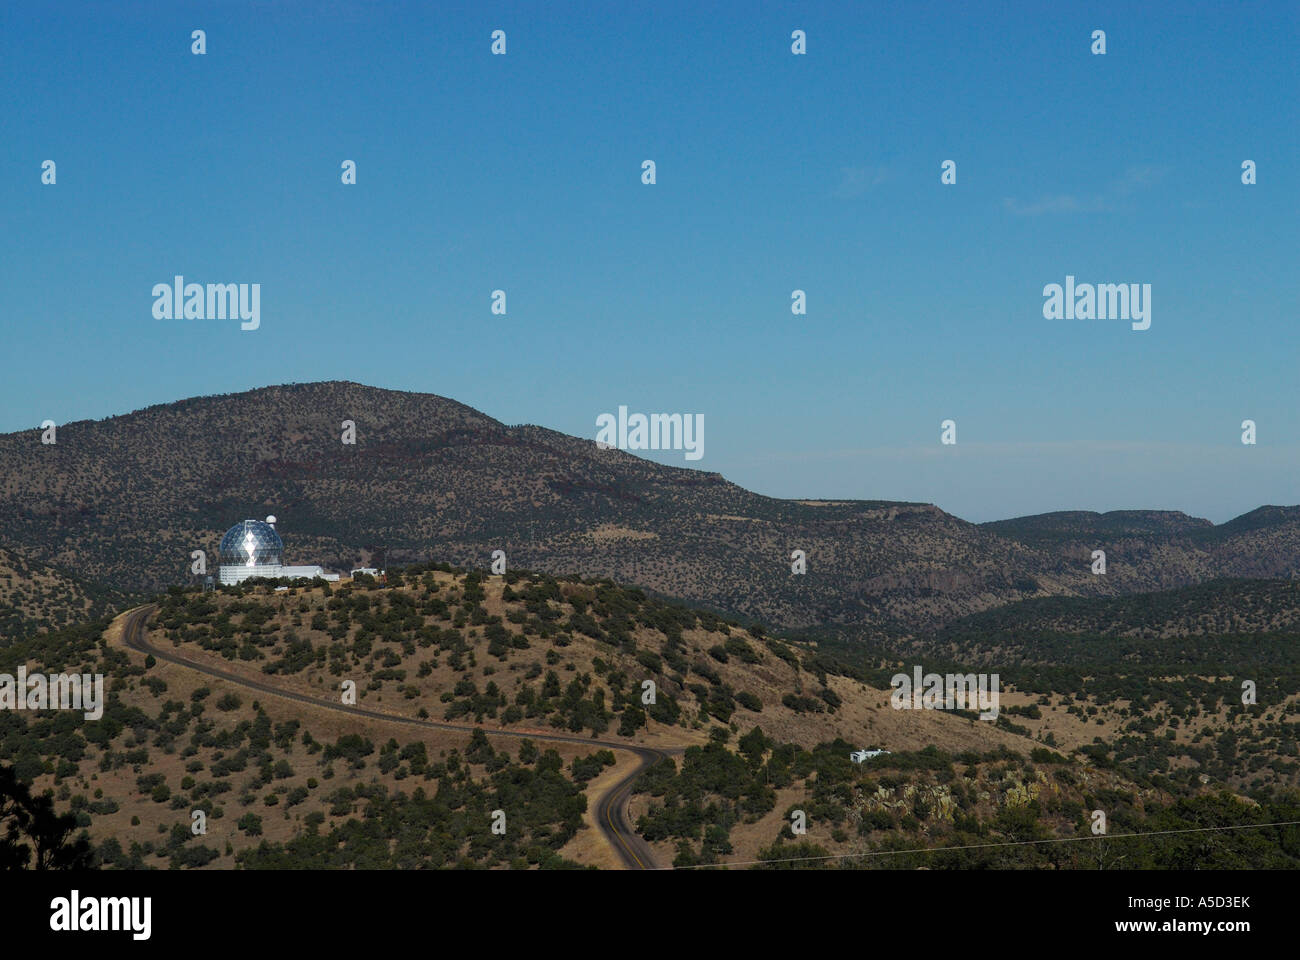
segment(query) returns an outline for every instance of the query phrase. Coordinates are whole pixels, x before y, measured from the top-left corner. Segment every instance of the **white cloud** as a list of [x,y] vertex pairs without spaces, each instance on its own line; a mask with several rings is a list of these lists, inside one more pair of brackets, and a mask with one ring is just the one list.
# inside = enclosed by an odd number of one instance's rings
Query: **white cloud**
[[834,198],[849,199],[861,196],[873,188],[883,183],[889,178],[885,167],[844,167],[840,169],[840,181],[833,193]]
[[1064,194],[1042,197],[1034,201],[1023,201],[1017,198],[1004,198],[1003,205],[1006,210],[1015,216],[1033,216],[1061,214],[1111,212],[1122,208],[1119,199],[1128,197],[1159,182],[1166,173],[1167,168],[1153,165],[1137,165],[1126,168],[1120,177],[1111,182],[1103,193],[1087,196]]

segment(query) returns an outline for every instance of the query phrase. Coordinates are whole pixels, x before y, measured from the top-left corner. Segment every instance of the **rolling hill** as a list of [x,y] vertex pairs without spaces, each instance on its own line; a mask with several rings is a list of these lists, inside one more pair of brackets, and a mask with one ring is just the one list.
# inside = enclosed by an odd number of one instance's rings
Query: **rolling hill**
[[[395,563],[441,560],[485,568],[492,550],[504,549],[512,567],[611,578],[706,607],[793,628],[829,624],[924,627],[1035,596],[1107,596],[1183,586],[1225,576],[1292,577],[1300,573],[1300,507],[1266,507],[1219,527],[1174,512],[1059,513],[975,526],[923,502],[778,500],[747,491],[715,473],[666,466],[537,426],[509,426],[442,396],[377,389],[345,381],[271,387],[164,404],[110,419],[63,424],[56,445],[42,445],[36,430],[0,436],[0,545],[126,590],[147,591],[189,579],[190,552],[203,548],[213,564],[218,537],[236,520],[276,513],[290,562],[348,566],[362,560]],[[1107,551],[1108,574],[1095,577],[1088,569],[1093,548]],[[806,551],[808,572],[791,574],[790,553]],[[356,424],[356,444],[341,443],[343,422]]]
[[66,572],[33,560],[16,550],[0,548],[0,646],[42,630],[57,629],[82,623],[124,608],[129,601],[119,592],[85,581]]
[[[158,601],[148,629],[157,658],[129,645],[120,618],[35,636],[3,650],[5,664],[103,672],[109,697],[101,719],[7,711],[0,719],[0,747],[20,778],[73,814],[99,864],[115,867],[379,868],[612,866],[610,846],[600,843],[591,802],[627,773],[626,752],[650,747],[660,759],[630,788],[629,817],[660,865],[1103,867],[1099,849],[1055,842],[1091,836],[1090,812],[1101,807],[1121,831],[1195,830],[1224,821],[1266,824],[1287,819],[1294,806],[1240,794],[1246,786],[1293,785],[1299,769],[1284,710],[1158,702],[1140,711],[1132,700],[1001,692],[1005,720],[989,723],[962,712],[892,710],[888,688],[828,669],[815,646],[785,641],[618,584],[515,572],[499,578],[437,565],[395,570],[387,588],[369,579],[277,589],[258,581],[208,594],[174,588]],[[1179,866],[1198,855],[1194,847],[1158,838],[1124,848],[1139,866]],[[1215,863],[1234,866],[1251,853],[1245,838],[1215,854]],[[332,710],[349,679],[365,716]],[[864,744],[891,750],[861,765],[849,763],[848,751]],[[1280,838],[1270,864],[1294,866],[1295,852]],[[488,830],[498,810],[513,826],[501,837]],[[793,811],[805,814],[807,832],[790,833]],[[193,810],[206,815],[206,832],[193,834]]]

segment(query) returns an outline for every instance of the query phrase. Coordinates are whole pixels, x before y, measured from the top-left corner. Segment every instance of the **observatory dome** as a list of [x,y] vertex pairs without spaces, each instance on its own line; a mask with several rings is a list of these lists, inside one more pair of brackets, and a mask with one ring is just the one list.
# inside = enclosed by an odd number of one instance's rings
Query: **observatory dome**
[[250,571],[245,575],[275,576],[270,569],[253,572],[250,568],[280,568],[282,561],[283,544],[273,526],[267,522],[256,520],[245,520],[230,528],[222,538],[219,548],[219,562],[222,567],[243,568]]

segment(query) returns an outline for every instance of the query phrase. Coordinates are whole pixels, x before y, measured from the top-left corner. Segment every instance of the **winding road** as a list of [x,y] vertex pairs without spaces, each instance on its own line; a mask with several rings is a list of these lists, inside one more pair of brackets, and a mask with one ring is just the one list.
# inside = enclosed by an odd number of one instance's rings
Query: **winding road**
[[130,610],[123,620],[123,638],[126,645],[135,651],[262,693],[318,707],[381,721],[411,726],[469,733],[479,728],[489,737],[504,737],[595,746],[634,754],[639,761],[636,767],[597,798],[594,818],[598,827],[628,869],[647,870],[660,869],[648,844],[632,830],[627,821],[627,801],[636,780],[650,765],[672,754],[681,753],[684,748],[655,748],[630,745],[622,742],[540,732],[519,732],[412,718],[319,699],[189,659],[152,645],[146,637],[145,623],[158,608],[154,603]]

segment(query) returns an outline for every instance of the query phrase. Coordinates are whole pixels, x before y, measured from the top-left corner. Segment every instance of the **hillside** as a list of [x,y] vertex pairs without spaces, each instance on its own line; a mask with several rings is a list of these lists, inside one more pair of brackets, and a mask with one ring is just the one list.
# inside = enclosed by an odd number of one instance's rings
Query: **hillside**
[[[866,715],[881,714],[880,737],[892,728],[911,727],[894,745],[940,742],[962,749],[1024,745],[1018,735],[951,715],[920,717],[911,725],[859,682],[820,670],[813,652],[743,630],[711,614],[653,600],[634,588],[521,574],[496,579],[441,567],[394,572],[387,588],[369,581],[283,590],[255,583],[210,594],[173,590],[160,600],[150,639],[196,663],[210,663],[320,703],[308,706],[126,649],[118,622],[99,642],[106,620],[18,642],[2,653],[0,667],[104,672],[110,694],[102,720],[86,720],[76,711],[46,717],[13,710],[0,714],[0,745],[19,777],[71,807],[104,864],[119,867],[543,866],[616,865],[594,831],[586,794],[627,765],[606,743],[657,744],[669,750],[730,740],[757,719],[789,740],[813,745],[829,732],[857,735]],[[326,708],[347,678],[357,683],[357,703],[394,720],[341,715]],[[526,828],[497,843],[485,829],[495,808]],[[474,732],[402,726],[402,717],[473,724]],[[197,838],[188,829],[191,810],[204,810],[210,830]],[[642,702],[645,680],[656,682],[655,703]],[[546,742],[552,733],[578,734],[577,743]]]
[[[164,598],[154,620],[155,637],[193,662],[211,664],[319,698],[335,698],[343,680],[356,682],[358,704],[413,718],[474,723],[489,729],[557,730],[648,745],[704,744],[716,732],[729,734],[758,723],[784,740],[810,746],[829,736],[887,736],[896,747],[941,742],[956,749],[1016,743],[1001,730],[971,731],[970,721],[950,716],[930,717],[920,726],[888,709],[887,695],[820,662],[815,649],[769,637],[707,612],[663,601],[609,581],[587,581],[518,573],[495,578],[438,565],[392,572],[388,589],[368,582],[297,588],[279,593],[258,584],[206,594],[174,591]],[[646,682],[654,684],[654,704],[642,703]]]
[[[100,862],[113,867],[617,867],[592,818],[592,800],[630,769],[623,745],[652,746],[667,755],[634,786],[629,815],[662,865],[750,864],[828,856],[845,866],[1097,866],[1120,854],[1136,866],[1177,866],[1191,853],[1185,844],[1144,843],[1140,853],[1005,844],[1088,836],[1090,810],[1104,809],[1124,832],[1284,819],[1288,800],[1240,796],[1246,787],[1295,786],[1299,771],[1282,709],[1115,700],[1094,691],[1058,698],[1004,685],[997,724],[961,712],[892,710],[886,678],[906,660],[844,674],[816,647],[771,636],[616,584],[516,572],[497,578],[436,565],[393,571],[387,587],[370,580],[288,588],[256,582],[207,594],[175,589],[160,599],[148,632],[152,645],[238,677],[230,680],[130,650],[107,620],[28,638],[3,651],[1,666],[104,672],[109,699],[103,718],[0,712],[0,747],[20,778],[73,812]],[[350,679],[367,717],[329,710]],[[846,758],[859,745],[891,750],[859,767]],[[1216,855],[1225,866],[1247,855],[1233,838]],[[207,816],[207,832],[197,837],[189,829],[194,809]],[[488,827],[498,809],[512,826],[498,837]],[[975,843],[1000,845],[978,854],[942,851]],[[789,831],[794,810],[805,811],[807,832]],[[250,689],[254,681],[307,701]],[[1292,863],[1279,840],[1276,865]],[[654,684],[654,703],[643,703],[647,680]]]
[[1105,513],[1065,511],[984,523],[981,529],[1060,556],[1077,558],[1086,565],[1094,549],[1103,549],[1107,556],[1107,579],[1117,577],[1124,583],[1121,590],[1078,591],[1084,595],[1114,595],[1118,593],[1165,590],[1220,578],[1293,578],[1300,574],[1300,507],[1264,506],[1218,526],[1176,511],[1113,511]]
[[1209,521],[1191,517],[1181,512],[1121,510],[1102,513],[1083,511],[1062,511],[983,523],[982,528],[1025,543],[1095,542],[1099,539],[1118,540],[1187,535],[1215,528]]
[[[1068,634],[1155,639],[1185,638],[1202,636],[1289,633],[1300,637],[1300,580],[1221,579],[1173,590],[1100,598],[1054,597],[1036,598],[960,618],[927,636],[938,642],[966,642],[973,648],[993,637],[1005,641],[1041,634]],[[1169,649],[1181,649],[1182,645],[1171,645]]]
[[[274,387],[160,405],[123,416],[60,425],[57,445],[43,446],[35,430],[0,436],[0,545],[20,548],[35,558],[129,590],[157,589],[187,578],[190,551],[204,548],[213,564],[218,537],[236,520],[276,513],[290,563],[321,563],[344,569],[379,556],[388,564],[436,559],[485,568],[492,550],[505,549],[511,566],[629,582],[694,604],[786,626],[829,624],[926,626],[1036,595],[1101,596],[1169,588],[1225,576],[1289,577],[1300,574],[1300,508],[1267,508],[1217,528],[1178,514],[1062,514],[974,526],[927,504],[868,501],[786,501],[752,494],[712,472],[665,466],[537,426],[508,426],[443,397],[331,382]],[[1101,578],[1089,573],[1091,549],[1106,548],[1109,572]],[[806,551],[808,574],[790,574],[790,552]],[[339,441],[345,419],[356,424],[356,445]]]
[[[506,549],[511,565],[636,583],[666,595],[779,623],[882,619],[911,613],[944,616],[981,608],[1034,585],[1013,583],[1003,571],[1022,564],[1018,550],[929,505],[867,502],[824,504],[774,500],[747,492],[715,474],[665,466],[538,427],[509,427],[443,397],[373,389],[347,382],[270,388],[165,405],[106,420],[63,425],[56,446],[41,446],[34,431],[0,438],[0,456],[14,465],[0,490],[1,536],[51,560],[136,589],[158,588],[184,577],[190,551],[202,547],[212,556],[221,533],[238,518],[276,513],[290,562],[320,562],[346,568],[383,550],[388,562],[412,562],[434,556],[471,566],[486,565],[491,549]],[[791,577],[789,553],[805,549],[812,565],[808,577]],[[356,446],[339,442],[343,420],[357,423]]]
[[[920,632],[897,643],[896,654],[921,660],[936,670],[953,668],[993,670],[1031,701],[1027,711],[1016,704],[1007,709],[1009,723],[1051,743],[1083,751],[1098,764],[1120,764],[1132,775],[1167,776],[1190,785],[1198,780],[1229,783],[1236,789],[1267,790],[1300,786],[1300,585],[1293,581],[1222,580],[1175,590],[1110,598],[1036,598],[961,618],[935,630]],[[847,638],[827,638],[821,656],[851,661],[859,645]],[[1085,726],[1061,728],[1059,711]]]
[[0,647],[41,630],[55,629],[82,623],[123,608],[128,602],[123,595],[33,560],[17,551],[0,547]]
[[[1039,746],[1027,756],[1006,750],[952,754],[934,748],[880,757],[859,766],[846,759],[844,742],[824,743],[810,750],[774,742],[755,729],[733,753],[716,744],[688,750],[680,765],[664,760],[643,778],[633,805],[639,831],[651,842],[660,860],[681,868],[730,864],[770,869],[1232,869],[1295,868],[1300,862],[1300,844],[1284,824],[1300,812],[1295,799],[1261,803],[1220,789],[1175,798],[1150,784],[1137,785],[1121,767],[1100,768]],[[1225,825],[1259,824],[1258,829],[1205,841],[1206,830]],[[1105,813],[1108,838],[1098,843],[1092,833],[1095,811]],[[1162,835],[1134,840],[1133,833]]]

